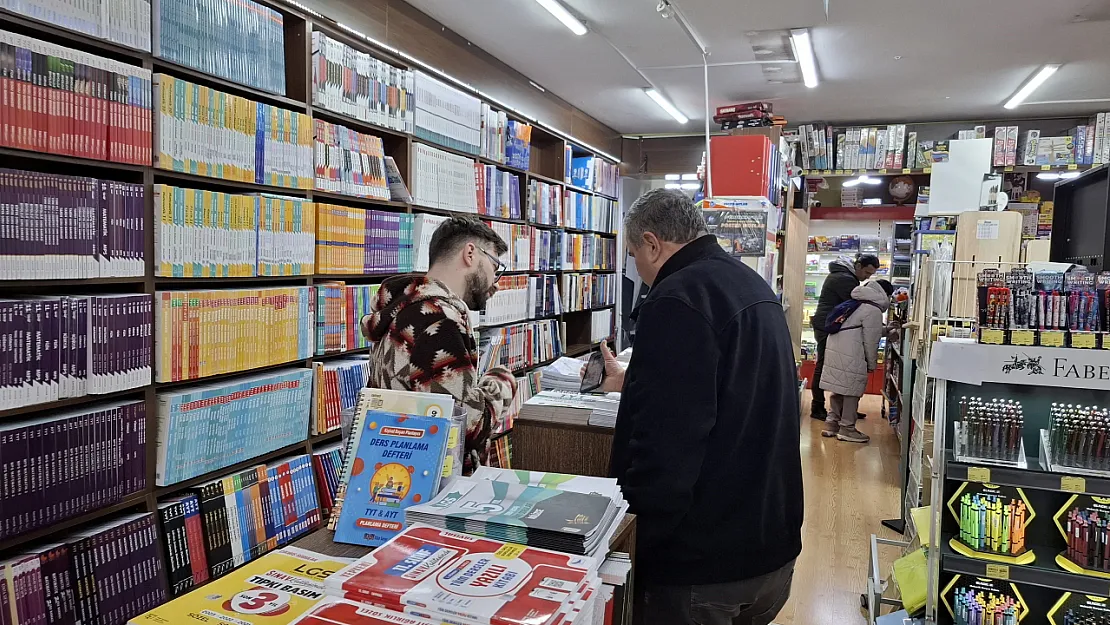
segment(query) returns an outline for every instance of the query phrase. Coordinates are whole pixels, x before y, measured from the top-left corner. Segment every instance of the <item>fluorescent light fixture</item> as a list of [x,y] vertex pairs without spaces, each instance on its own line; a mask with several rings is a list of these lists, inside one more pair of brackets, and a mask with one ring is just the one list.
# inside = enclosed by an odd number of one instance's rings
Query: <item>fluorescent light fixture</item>
[[1014,109],[1020,105],[1041,85],[1053,74],[1059,69],[1060,64],[1046,64],[1020,88],[1016,94],[1005,103],[1004,108],[1009,109]]
[[667,183],[664,188],[666,189],[670,189],[677,190],[682,188],[682,185],[679,183]]
[[698,181],[698,174],[694,173],[688,173],[686,174],[682,174],[681,179],[684,181]]
[[792,29],[790,33],[795,59],[799,63],[805,86],[811,88],[818,86],[818,78],[816,64],[809,29]]
[[1068,171],[1070,172],[1061,173],[1059,177],[1062,179],[1073,179],[1079,177],[1081,174],[1081,172],[1075,171]]
[[680,180],[682,176],[679,174],[666,174],[665,176],[665,180],[670,181],[676,181]]
[[857,179],[853,179],[845,181],[842,186],[845,187],[855,187],[861,183],[861,179],[855,178]]
[[874,178],[866,176],[861,176],[859,180],[863,183],[871,185],[879,185],[884,182],[879,178]]
[[702,187],[700,183],[681,183],[681,188],[685,190],[698,190]]
[[684,115],[659,92],[651,88],[646,88],[645,92],[656,104],[670,115],[681,124],[687,123],[690,120]]
[[1053,173],[1039,173],[1035,176],[1039,179],[1044,180],[1057,180],[1061,178],[1061,174]]
[[576,18],[557,0],[535,0],[540,5],[576,35],[581,36],[587,33],[587,27]]
[[862,200],[861,204],[865,206],[881,205],[882,201],[881,198],[867,198]]

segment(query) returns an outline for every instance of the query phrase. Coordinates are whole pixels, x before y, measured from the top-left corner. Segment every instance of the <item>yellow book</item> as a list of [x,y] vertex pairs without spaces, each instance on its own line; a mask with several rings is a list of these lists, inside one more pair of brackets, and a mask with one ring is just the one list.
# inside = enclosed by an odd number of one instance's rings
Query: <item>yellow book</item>
[[[210,88],[203,86],[198,86],[197,119],[199,127],[205,131],[204,137],[208,137],[208,130],[210,127],[210,123],[208,115],[209,106]],[[206,176],[212,175],[211,170],[214,169],[209,162],[201,160],[198,164],[198,174]]]

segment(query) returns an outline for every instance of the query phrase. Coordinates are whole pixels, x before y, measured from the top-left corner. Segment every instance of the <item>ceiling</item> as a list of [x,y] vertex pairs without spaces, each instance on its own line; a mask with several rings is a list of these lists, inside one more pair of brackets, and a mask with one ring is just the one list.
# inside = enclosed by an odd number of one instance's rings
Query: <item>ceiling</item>
[[[785,115],[791,124],[817,121],[844,123],[948,120],[1075,115],[1110,109],[1110,56],[1098,42],[1110,40],[1110,0],[1009,0],[1002,5],[984,0],[830,0],[827,23],[822,0],[672,0],[710,50],[710,106],[757,99],[772,100],[776,114]],[[561,0],[591,28],[586,35],[577,38],[537,3],[527,0],[408,0],[411,4],[595,118],[624,134],[699,132],[705,120],[702,56],[674,19],[663,19],[656,11],[656,0]],[[801,85],[797,63],[756,63],[776,55],[756,56],[752,46],[783,41],[781,29],[811,27],[821,84],[810,90]],[[1060,70],[1015,111],[1006,111],[1001,105],[1044,63],[1064,63]],[[674,121],[642,92],[648,85],[640,72],[692,120],[683,126]]]

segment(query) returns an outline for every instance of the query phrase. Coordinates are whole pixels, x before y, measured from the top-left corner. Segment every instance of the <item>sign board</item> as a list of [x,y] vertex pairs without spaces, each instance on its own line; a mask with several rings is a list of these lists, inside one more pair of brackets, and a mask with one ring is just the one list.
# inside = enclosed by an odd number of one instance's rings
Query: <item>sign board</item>
[[1010,345],[989,345],[967,342],[941,340],[933,346],[928,371],[932,378],[978,385],[986,382],[1102,390],[1110,390],[1110,360],[1105,351]]
[[766,210],[705,209],[703,213],[710,233],[716,236],[718,242],[724,250],[735,256],[762,256],[766,253],[768,216]]

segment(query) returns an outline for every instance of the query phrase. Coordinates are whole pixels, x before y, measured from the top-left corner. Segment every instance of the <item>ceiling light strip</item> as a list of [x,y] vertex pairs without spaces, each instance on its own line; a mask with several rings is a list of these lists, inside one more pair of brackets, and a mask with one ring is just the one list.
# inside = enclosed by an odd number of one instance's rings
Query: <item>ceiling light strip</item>
[[1040,86],[1059,69],[1060,65],[1056,64],[1044,64],[1038,72],[1025,82],[1023,86],[1005,103],[1004,108],[1009,109],[1013,109],[1019,106]]
[[574,34],[578,36],[586,35],[587,30],[586,26],[573,15],[557,0],[536,0],[536,2],[570,30]]
[[644,91],[656,104],[678,122],[682,124],[688,123],[689,119],[683,114],[663,95],[653,88],[647,88]]
[[808,88],[815,88],[819,82],[810,32],[808,29],[803,28],[790,30],[791,42],[795,57],[800,66],[804,84]]

